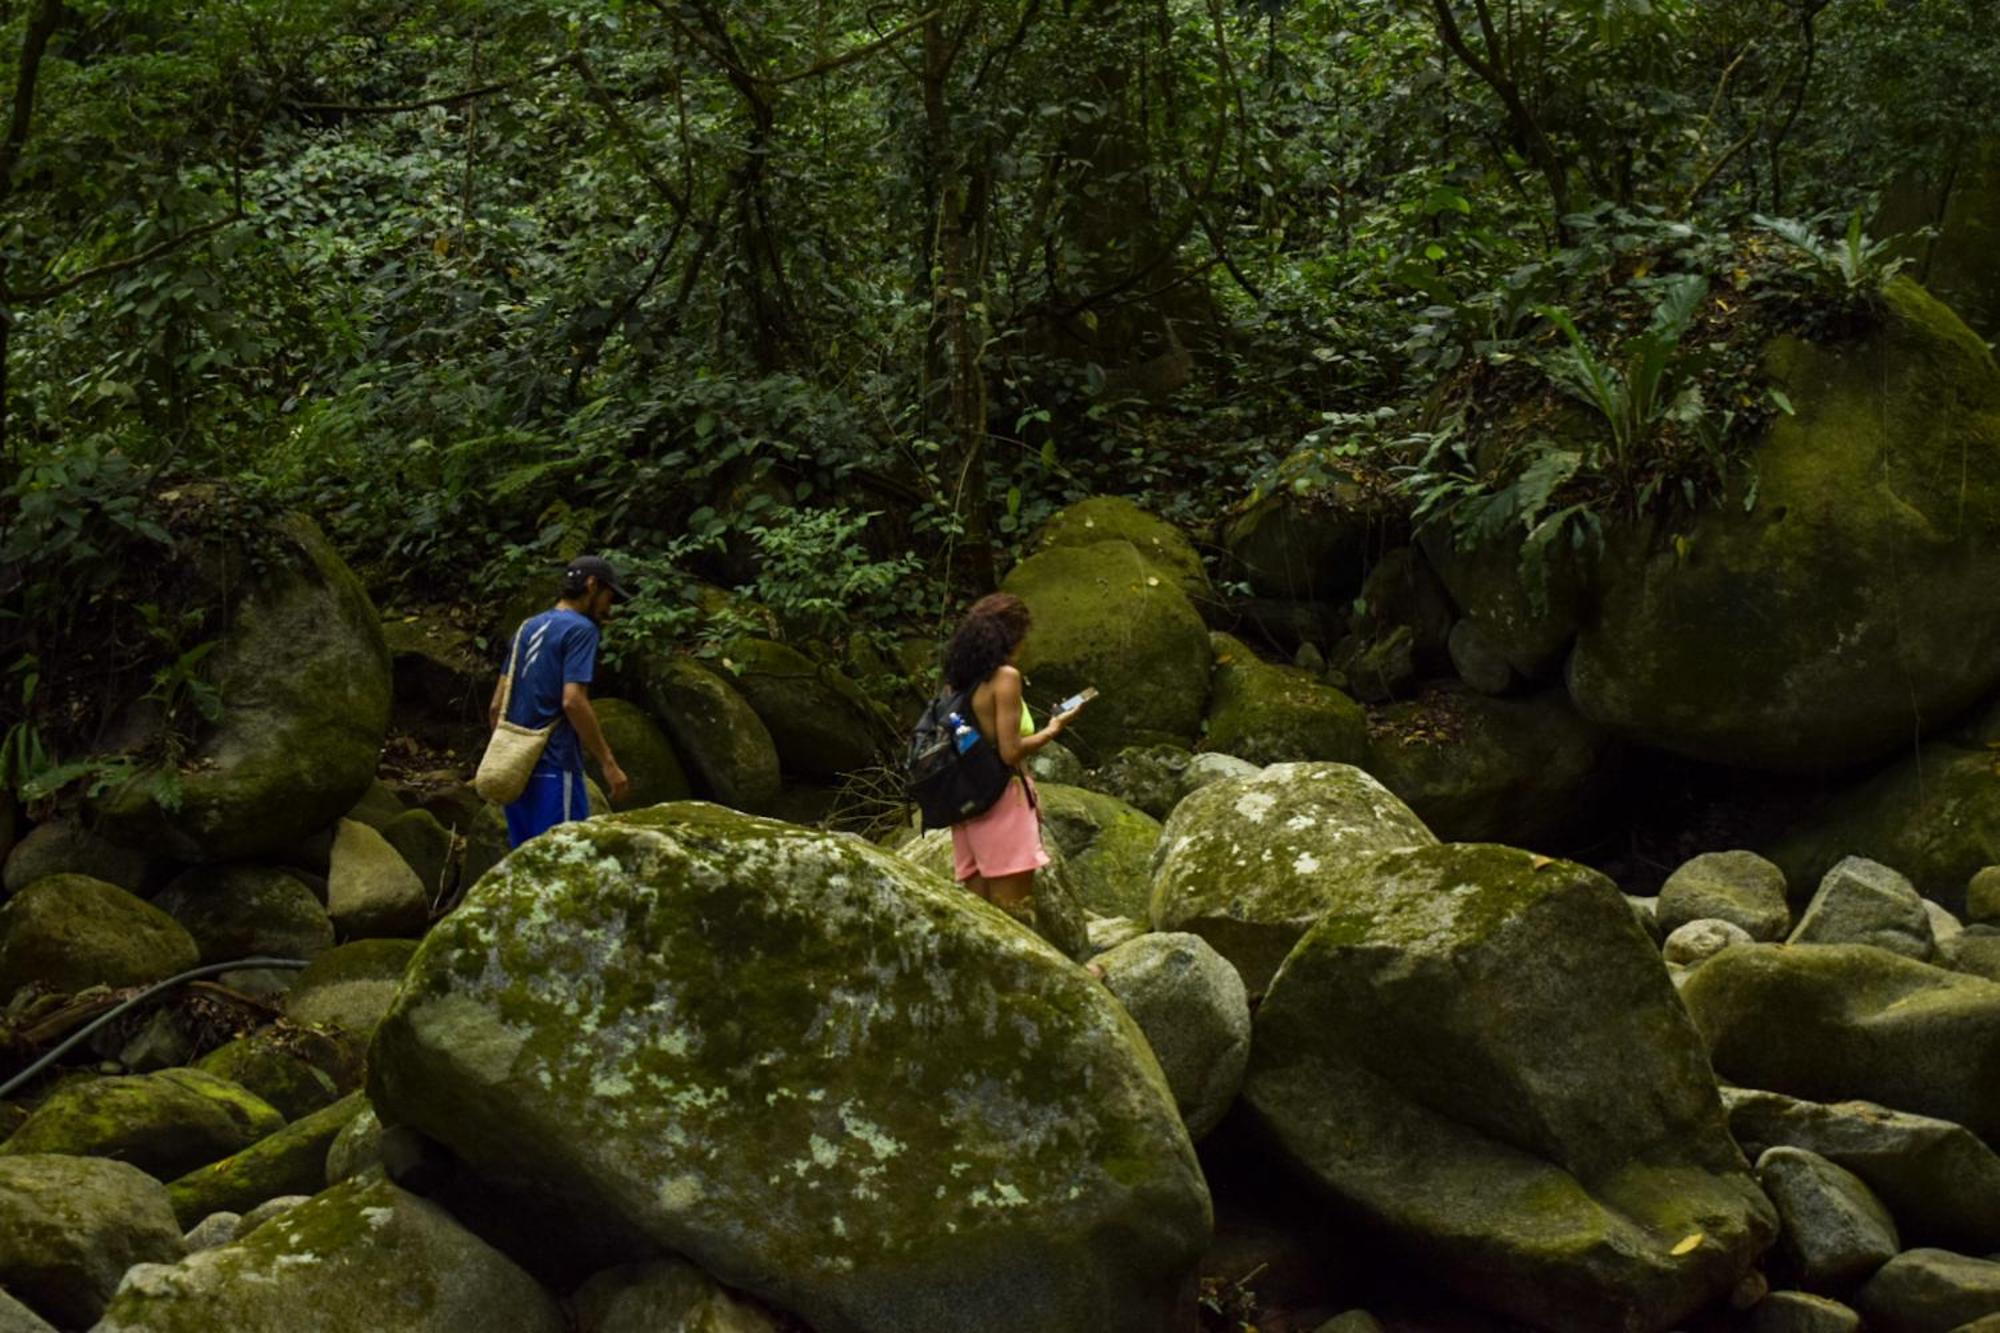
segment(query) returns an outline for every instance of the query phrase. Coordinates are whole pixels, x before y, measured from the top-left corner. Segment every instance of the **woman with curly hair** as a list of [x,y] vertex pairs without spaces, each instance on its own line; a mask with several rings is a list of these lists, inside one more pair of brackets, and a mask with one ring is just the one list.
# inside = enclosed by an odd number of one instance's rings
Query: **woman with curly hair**
[[1000,592],[980,599],[971,607],[946,648],[942,673],[952,691],[970,690],[974,727],[994,743],[1003,762],[1017,771],[998,801],[983,813],[952,825],[956,879],[1030,928],[1035,926],[1033,888],[1035,872],[1050,862],[1041,842],[1039,813],[1024,762],[1060,735],[1075,713],[1056,715],[1038,732],[1022,697],[1022,678],[1014,662],[1030,627],[1029,609],[1018,597]]

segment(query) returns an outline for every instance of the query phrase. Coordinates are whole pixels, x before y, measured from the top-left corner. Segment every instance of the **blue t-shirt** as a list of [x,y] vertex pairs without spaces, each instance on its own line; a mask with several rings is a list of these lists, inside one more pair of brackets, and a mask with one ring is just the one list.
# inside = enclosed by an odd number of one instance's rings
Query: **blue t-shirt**
[[587,615],[558,607],[527,619],[518,632],[518,655],[506,719],[522,726],[537,728],[556,722],[537,768],[580,773],[583,768],[583,754],[579,736],[563,712],[562,701],[565,683],[591,684],[599,641],[599,628]]

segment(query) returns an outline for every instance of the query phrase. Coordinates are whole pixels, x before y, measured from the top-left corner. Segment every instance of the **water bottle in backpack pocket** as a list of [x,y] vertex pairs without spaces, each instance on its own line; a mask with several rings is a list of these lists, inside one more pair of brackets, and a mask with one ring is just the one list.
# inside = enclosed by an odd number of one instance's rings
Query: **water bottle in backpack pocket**
[[972,724],[971,691],[947,691],[931,702],[914,729],[906,761],[906,790],[909,799],[920,809],[924,831],[948,827],[991,809],[1003,794],[1014,773],[1001,759],[997,749]]

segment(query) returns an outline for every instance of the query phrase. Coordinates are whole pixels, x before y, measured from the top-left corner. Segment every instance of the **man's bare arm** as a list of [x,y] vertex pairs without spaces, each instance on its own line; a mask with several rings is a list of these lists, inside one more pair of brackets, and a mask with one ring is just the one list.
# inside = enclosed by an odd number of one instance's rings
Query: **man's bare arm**
[[609,793],[614,804],[622,804],[630,792],[630,780],[618,765],[604,736],[589,697],[588,686],[575,682],[565,682],[562,705],[565,715],[576,731],[587,753],[597,761],[604,776],[611,789]]

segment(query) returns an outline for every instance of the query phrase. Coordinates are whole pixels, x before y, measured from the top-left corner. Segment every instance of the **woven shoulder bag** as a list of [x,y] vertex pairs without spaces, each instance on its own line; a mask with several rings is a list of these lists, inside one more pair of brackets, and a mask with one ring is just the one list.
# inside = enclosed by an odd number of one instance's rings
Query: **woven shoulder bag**
[[513,723],[507,717],[524,623],[516,635],[502,686],[499,721],[491,736],[473,781],[474,790],[485,799],[501,804],[511,803],[522,794],[555,726],[554,721],[537,729]]

